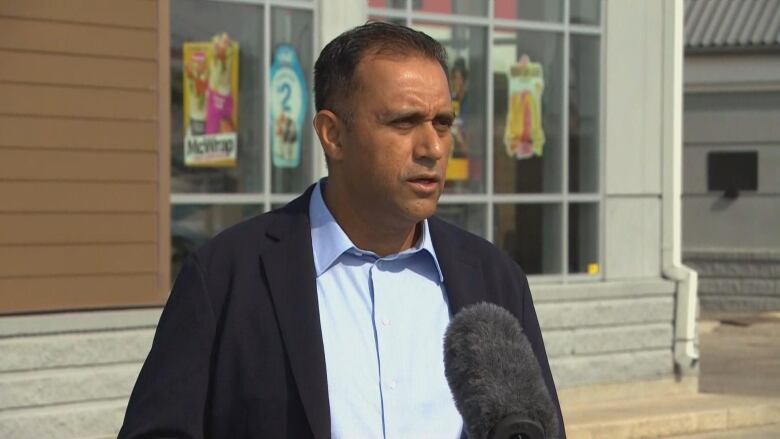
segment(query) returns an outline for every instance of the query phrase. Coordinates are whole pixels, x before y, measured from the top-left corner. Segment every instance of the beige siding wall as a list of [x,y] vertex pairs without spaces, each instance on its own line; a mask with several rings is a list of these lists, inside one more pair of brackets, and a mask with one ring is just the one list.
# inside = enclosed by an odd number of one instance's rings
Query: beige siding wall
[[0,205],[0,313],[160,304],[168,287],[168,224],[167,95],[167,59],[167,5],[150,0],[105,1],[101,0],[0,0]]

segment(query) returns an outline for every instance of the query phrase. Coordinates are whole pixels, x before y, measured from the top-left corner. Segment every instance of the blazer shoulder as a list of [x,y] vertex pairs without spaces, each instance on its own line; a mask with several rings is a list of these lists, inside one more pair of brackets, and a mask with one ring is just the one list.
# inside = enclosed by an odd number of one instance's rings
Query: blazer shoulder
[[256,253],[262,250],[264,244],[267,240],[266,231],[274,219],[274,211],[248,218],[227,228],[210,239],[195,251],[195,256],[204,267],[211,265],[216,260],[222,260],[231,259],[235,256],[244,256],[250,253]]
[[304,193],[283,207],[247,219],[229,227],[212,238],[196,251],[196,256],[203,264],[207,264],[217,257],[230,259],[231,256],[242,257],[253,255],[258,255],[264,251],[267,245],[289,232],[301,232],[308,227],[308,207],[310,198],[315,185],[311,185]]

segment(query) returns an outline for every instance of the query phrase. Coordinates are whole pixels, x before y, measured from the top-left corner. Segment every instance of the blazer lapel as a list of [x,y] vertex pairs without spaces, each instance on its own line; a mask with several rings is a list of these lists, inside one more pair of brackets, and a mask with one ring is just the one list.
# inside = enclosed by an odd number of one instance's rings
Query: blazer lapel
[[[450,313],[454,316],[464,307],[486,300],[484,291],[485,285],[482,274],[481,261],[471,253],[464,249],[462,244],[457,235],[464,233],[440,219],[432,216],[429,220],[429,228],[437,258],[443,274],[445,287],[448,298]],[[460,439],[469,439],[464,428]]]
[[277,213],[278,217],[266,233],[276,242],[261,254],[261,263],[264,269],[276,313],[298,391],[308,420],[315,438],[326,439],[330,437],[330,418],[325,359],[321,331],[308,214],[308,206],[311,193],[311,187],[305,194]]
[[429,221],[429,227],[433,244],[442,272],[449,303],[450,311],[453,316],[464,307],[473,304],[486,300],[486,296],[484,291],[485,285],[482,274],[481,261],[463,247],[457,235],[463,232],[433,216]]

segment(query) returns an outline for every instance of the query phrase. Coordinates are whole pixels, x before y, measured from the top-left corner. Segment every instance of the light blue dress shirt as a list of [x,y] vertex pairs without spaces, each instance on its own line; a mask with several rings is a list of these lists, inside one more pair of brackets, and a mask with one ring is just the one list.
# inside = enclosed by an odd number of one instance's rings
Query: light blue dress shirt
[[457,439],[461,436],[462,420],[455,407],[444,373],[442,342],[450,317],[443,279],[429,233],[427,221],[423,221],[423,229],[419,240],[413,248],[384,257],[357,248],[337,223],[322,199],[322,179],[313,190],[309,208],[312,241],[321,327],[326,363],[332,439]]

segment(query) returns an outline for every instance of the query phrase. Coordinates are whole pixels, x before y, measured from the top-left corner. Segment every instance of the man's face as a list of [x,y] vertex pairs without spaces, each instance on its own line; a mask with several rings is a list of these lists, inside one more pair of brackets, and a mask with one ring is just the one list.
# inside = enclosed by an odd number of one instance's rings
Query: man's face
[[356,86],[350,100],[352,119],[342,138],[343,158],[340,169],[348,188],[350,199],[363,211],[369,213],[382,223],[403,226],[414,224],[434,214],[444,184],[445,170],[452,142],[450,131],[453,115],[448,83],[444,71],[436,61],[420,57],[409,58],[367,55],[357,66],[355,78]]

